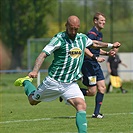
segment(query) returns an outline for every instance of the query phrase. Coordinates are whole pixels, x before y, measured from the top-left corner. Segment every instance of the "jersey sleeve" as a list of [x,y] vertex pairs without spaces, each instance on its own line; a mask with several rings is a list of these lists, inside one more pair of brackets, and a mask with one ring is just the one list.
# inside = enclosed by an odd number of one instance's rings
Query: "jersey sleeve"
[[93,31],[89,31],[87,34],[88,37],[93,40],[97,40],[97,34]]
[[89,38],[87,38],[86,47],[89,47],[93,45],[93,41]]
[[47,53],[45,54],[49,56],[51,54],[57,49],[59,49],[60,45],[61,47],[61,43],[60,39],[56,38],[58,37],[53,37],[50,41],[44,48],[42,51],[43,52]]
[[94,31],[89,31],[87,34],[87,35],[91,40],[95,40],[102,41],[103,35],[102,33],[97,31],[98,32]]
[[93,34],[89,34],[87,35],[90,39],[95,40],[96,40],[96,36]]

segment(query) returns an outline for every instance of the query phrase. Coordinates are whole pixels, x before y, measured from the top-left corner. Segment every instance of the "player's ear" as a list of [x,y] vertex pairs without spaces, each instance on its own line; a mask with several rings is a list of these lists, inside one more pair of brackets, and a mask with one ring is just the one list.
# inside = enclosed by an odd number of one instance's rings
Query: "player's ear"
[[97,24],[97,19],[94,19],[94,24]]

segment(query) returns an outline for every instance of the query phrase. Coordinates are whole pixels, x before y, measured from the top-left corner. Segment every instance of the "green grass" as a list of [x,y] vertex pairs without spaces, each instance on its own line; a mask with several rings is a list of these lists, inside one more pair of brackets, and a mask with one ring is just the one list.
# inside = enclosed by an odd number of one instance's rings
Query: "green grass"
[[[18,73],[20,74],[2,74],[0,84],[0,132],[3,133],[76,133],[77,129],[75,123],[75,114],[76,112],[74,108],[68,105],[65,105],[64,102],[60,103],[57,98],[57,100],[50,102],[43,102],[35,106],[31,106],[28,102],[27,98],[23,91],[23,87],[14,87],[13,83],[16,78],[23,76],[27,74]],[[94,101],[95,97],[86,97],[87,107],[88,132],[89,133],[133,133],[133,87],[131,81],[123,83],[124,88],[128,90],[128,94],[121,94],[119,90],[114,89],[112,93],[106,94],[105,95],[102,107],[101,112],[105,114],[105,119],[92,119],[91,116],[93,112],[94,108]],[[36,84],[36,79],[33,83]]]

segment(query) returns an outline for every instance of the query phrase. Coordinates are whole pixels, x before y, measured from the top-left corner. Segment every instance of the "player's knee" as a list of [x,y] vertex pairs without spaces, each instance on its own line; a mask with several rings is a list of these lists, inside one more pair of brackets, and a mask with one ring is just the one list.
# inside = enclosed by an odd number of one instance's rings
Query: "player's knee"
[[36,105],[39,103],[35,101],[29,101],[30,105],[33,105],[31,106]]
[[87,96],[95,96],[95,93],[94,93],[90,92],[92,93],[88,92],[87,91]]
[[98,88],[98,92],[102,93],[103,95],[106,91],[106,86],[102,86]]
[[87,103],[83,102],[79,104],[78,103],[77,110],[86,110],[86,104]]
[[83,105],[83,109],[86,110],[87,105],[86,104],[84,101]]
[[29,102],[31,106],[32,105],[33,107],[33,105],[37,105],[37,103],[29,101],[31,102]]
[[77,111],[82,110],[86,110],[86,101],[85,103],[84,99],[80,98],[75,98],[73,99],[69,99],[68,102],[75,107]]
[[29,101],[30,105],[33,105],[31,106],[36,105],[33,103],[35,102]]
[[97,91],[95,90],[97,89],[88,89],[86,92],[87,96],[95,96]]
[[35,101],[32,97],[32,96],[31,94],[28,98],[30,105],[36,105],[40,102],[39,101]]

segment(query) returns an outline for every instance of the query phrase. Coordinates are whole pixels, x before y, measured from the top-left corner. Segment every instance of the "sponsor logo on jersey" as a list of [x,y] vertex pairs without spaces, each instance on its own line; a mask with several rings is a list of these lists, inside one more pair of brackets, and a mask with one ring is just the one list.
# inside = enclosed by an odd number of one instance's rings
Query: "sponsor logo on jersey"
[[73,48],[69,51],[69,55],[73,58],[79,58],[81,56],[82,52],[80,48],[75,47]]

